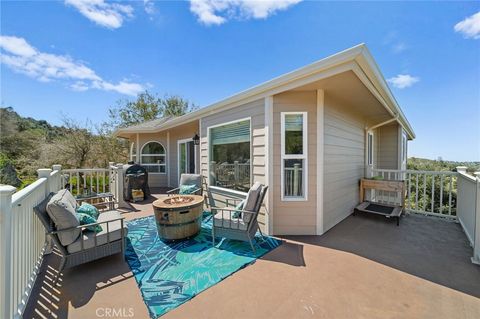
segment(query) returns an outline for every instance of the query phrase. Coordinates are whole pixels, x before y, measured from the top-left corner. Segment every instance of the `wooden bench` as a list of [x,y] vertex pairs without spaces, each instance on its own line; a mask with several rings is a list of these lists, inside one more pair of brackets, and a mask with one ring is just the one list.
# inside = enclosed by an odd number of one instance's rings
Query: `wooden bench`
[[[358,212],[370,213],[375,214],[382,215],[388,218],[395,218],[398,226],[405,204],[405,185],[404,181],[362,179],[360,179],[360,204],[355,207],[354,211],[354,215]],[[371,202],[365,200],[365,191],[366,189],[396,192],[400,194],[401,201],[401,205],[392,205],[383,203]]]

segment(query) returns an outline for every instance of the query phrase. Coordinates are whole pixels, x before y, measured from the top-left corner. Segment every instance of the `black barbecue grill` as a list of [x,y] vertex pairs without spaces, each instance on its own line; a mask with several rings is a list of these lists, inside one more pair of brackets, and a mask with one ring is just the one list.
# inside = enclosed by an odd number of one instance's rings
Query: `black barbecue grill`
[[148,173],[145,167],[138,164],[128,164],[124,166],[125,173],[124,184],[124,199],[127,201],[133,201],[132,190],[136,190],[140,189],[143,191],[144,197],[143,199],[145,199],[150,195],[150,191],[148,185]]

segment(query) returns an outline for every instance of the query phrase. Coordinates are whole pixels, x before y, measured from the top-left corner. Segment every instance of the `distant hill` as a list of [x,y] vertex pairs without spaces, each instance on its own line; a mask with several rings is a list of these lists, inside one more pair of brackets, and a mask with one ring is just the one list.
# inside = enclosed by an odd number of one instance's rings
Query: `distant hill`
[[410,157],[407,162],[408,169],[413,170],[438,171],[456,171],[457,166],[467,166],[467,171],[471,173],[480,171],[480,162],[464,162],[452,161],[440,160],[442,159],[436,160],[426,159],[422,158]]
[[66,168],[89,167],[106,167],[110,161],[119,162],[125,162],[128,156],[128,143],[112,136],[109,132],[103,132],[87,124],[81,125],[70,119],[64,119],[64,126],[54,126],[44,120],[38,120],[28,117],[22,117],[10,107],[0,108],[0,183],[18,186],[21,182],[22,187],[36,178],[36,169],[44,167],[50,167],[54,164],[59,164]]

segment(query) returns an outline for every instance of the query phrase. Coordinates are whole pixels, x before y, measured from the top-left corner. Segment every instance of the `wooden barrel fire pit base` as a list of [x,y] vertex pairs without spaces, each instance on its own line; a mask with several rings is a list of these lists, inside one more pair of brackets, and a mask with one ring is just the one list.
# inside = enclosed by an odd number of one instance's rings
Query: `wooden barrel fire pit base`
[[198,234],[201,228],[203,209],[203,197],[196,195],[179,195],[166,198],[159,199],[153,202],[153,205],[157,228],[158,234],[161,239],[165,241],[183,240],[194,236]]

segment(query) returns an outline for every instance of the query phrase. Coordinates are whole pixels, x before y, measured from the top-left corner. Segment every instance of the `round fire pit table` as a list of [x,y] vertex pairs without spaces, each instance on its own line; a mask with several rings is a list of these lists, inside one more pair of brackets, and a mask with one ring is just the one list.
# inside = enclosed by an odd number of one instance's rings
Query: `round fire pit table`
[[165,241],[181,240],[192,237],[199,233],[201,226],[203,210],[203,204],[204,200],[202,196],[194,195],[177,195],[159,199],[153,202],[153,205],[157,228],[158,234],[161,239]]

